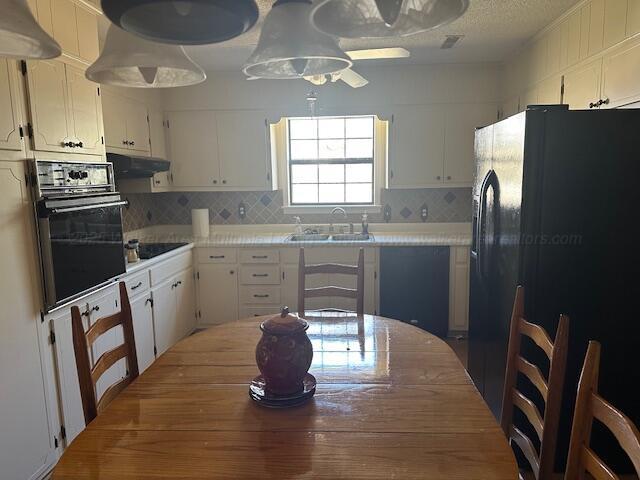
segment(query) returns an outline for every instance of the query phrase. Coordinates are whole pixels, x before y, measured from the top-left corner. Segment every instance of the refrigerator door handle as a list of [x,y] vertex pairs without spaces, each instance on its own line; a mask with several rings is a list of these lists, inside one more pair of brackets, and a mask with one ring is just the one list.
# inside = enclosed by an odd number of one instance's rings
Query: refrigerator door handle
[[482,183],[479,201],[479,211],[478,216],[476,238],[477,238],[476,247],[476,266],[477,274],[479,279],[484,279],[485,275],[485,271],[483,267],[484,263],[484,246],[485,240],[484,236],[486,217],[486,195],[489,188],[494,182],[497,177],[494,170],[489,170]]

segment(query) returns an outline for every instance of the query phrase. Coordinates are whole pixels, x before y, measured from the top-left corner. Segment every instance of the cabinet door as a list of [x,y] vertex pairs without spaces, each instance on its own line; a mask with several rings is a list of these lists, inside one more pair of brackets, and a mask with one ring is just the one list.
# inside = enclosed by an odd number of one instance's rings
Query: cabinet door
[[153,320],[152,299],[150,294],[142,296],[131,302],[131,307],[137,356],[139,371],[141,373],[147,369],[155,360],[155,356],[154,349],[155,345],[153,325]]
[[105,144],[108,147],[123,149],[127,149],[127,126],[126,122],[127,118],[126,103],[122,97],[107,91],[102,91],[102,105],[104,126]]
[[222,186],[248,188],[267,189],[270,182],[268,176],[269,153],[268,142],[268,130],[265,120],[264,112],[250,111],[248,112],[218,112],[216,117],[220,168],[220,181]]
[[497,109],[495,105],[460,105],[449,107],[446,116],[444,175],[445,183],[461,184],[471,184],[474,178],[475,168],[474,145],[476,128],[490,124],[497,119]]
[[176,299],[177,311],[176,318],[178,323],[180,339],[192,333],[195,328],[196,318],[195,314],[196,310],[195,289],[195,284],[193,276],[193,269],[189,268],[176,277]]
[[238,294],[237,265],[213,264],[202,264],[198,266],[199,274],[199,279],[198,283],[200,304],[199,307],[201,315],[201,323],[208,324],[217,324],[238,319]]
[[173,184],[177,187],[215,187],[220,185],[219,176],[218,145],[216,130],[216,113],[212,111],[191,111],[187,112],[170,112],[167,117],[169,124],[169,143]]
[[35,150],[61,152],[69,152],[72,150],[62,145],[69,140],[70,135],[69,128],[69,113],[67,107],[67,88],[65,66],[62,62],[51,60],[40,60],[36,62],[28,62],[28,75],[30,107],[33,124],[33,141]]
[[563,103],[568,104],[571,109],[588,109],[590,104],[599,101],[600,97],[601,78],[602,68],[602,59],[598,60],[572,71],[564,75],[564,88]]
[[18,96],[15,61],[4,59],[0,59],[0,149],[21,151],[23,147],[23,142],[19,132],[20,124],[20,112],[17,100]]
[[154,109],[149,109],[149,130],[151,145],[151,157],[166,159],[165,134],[164,121],[162,112]]
[[562,82],[561,76],[555,76],[541,82],[538,87],[538,104],[558,104],[561,102]]
[[51,7],[53,30],[53,36],[64,52],[79,57],[80,53],[80,49],[78,40],[77,19],[75,3],[70,0],[51,0]]
[[175,280],[171,279],[166,282],[152,289],[153,307],[153,315],[155,342],[158,357],[178,341],[179,339],[176,326],[176,309]]
[[417,188],[442,184],[443,174],[446,113],[443,107],[437,106],[406,106],[400,108],[394,116],[392,127],[393,131],[392,142],[390,153],[390,187],[395,188]]
[[72,127],[71,135],[76,143],[82,143],[82,147],[73,147],[73,153],[81,153],[102,155],[104,151],[102,128],[102,111],[98,85],[86,79],[83,71],[67,65],[66,71],[68,90],[70,118]]
[[603,62],[603,72],[602,99],[609,102],[605,108],[611,108],[640,100],[640,86],[638,83],[638,78],[640,74],[640,44],[637,44],[611,53],[604,57]]
[[129,149],[139,152],[150,153],[149,124],[147,118],[147,108],[145,104],[127,99],[127,111],[126,115],[127,129],[127,138],[129,142]]
[[449,330],[457,332],[468,331],[469,266],[469,248],[465,247],[452,247],[450,251],[450,281],[449,304]]
[[98,58],[99,54],[98,25],[96,15],[81,7],[76,4],[77,28],[77,33],[79,48],[79,57],[88,62],[93,63]]
[[29,194],[24,178],[25,172],[21,164],[0,162],[0,190],[2,197],[0,204],[0,245],[11,254],[0,255],[0,290],[3,294],[2,319],[0,323],[0,413],[0,461],[2,478],[15,479],[40,478],[48,466],[53,463],[55,455],[53,440],[54,433],[50,423],[49,402],[54,401],[55,392],[47,392],[48,378],[43,361],[45,354],[38,330],[40,322],[37,306],[39,302],[34,293],[38,287],[36,282],[37,272],[33,261],[34,257]]

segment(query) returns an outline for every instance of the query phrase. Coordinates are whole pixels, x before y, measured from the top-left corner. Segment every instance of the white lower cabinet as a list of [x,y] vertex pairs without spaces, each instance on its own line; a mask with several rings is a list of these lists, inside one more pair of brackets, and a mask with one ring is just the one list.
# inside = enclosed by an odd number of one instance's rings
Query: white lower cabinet
[[449,301],[449,332],[462,333],[468,330],[469,297],[470,257],[469,247],[450,247],[450,278]]
[[144,372],[155,360],[155,346],[153,316],[153,301],[150,292],[146,294],[138,297],[131,301],[131,307],[137,358],[138,362],[139,373]]
[[157,355],[160,355],[180,340],[193,331],[196,319],[195,298],[193,279],[193,268],[188,269],[170,277],[151,289],[151,296],[153,300],[153,316],[155,343]]
[[238,317],[238,277],[237,272],[238,268],[236,264],[198,264],[198,273],[199,309],[198,316],[202,324],[218,324],[237,319]]

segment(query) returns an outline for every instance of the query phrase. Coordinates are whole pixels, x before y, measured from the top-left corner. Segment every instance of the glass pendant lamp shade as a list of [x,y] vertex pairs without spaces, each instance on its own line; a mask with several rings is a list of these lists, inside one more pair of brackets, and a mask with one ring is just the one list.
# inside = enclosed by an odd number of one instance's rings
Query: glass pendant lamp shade
[[102,0],[101,5],[105,14],[113,23],[126,30],[147,39],[163,43],[182,45],[195,45],[215,43],[231,39],[249,30],[257,21],[259,13],[255,0]]
[[46,33],[38,24],[29,8],[26,0],[0,0],[0,57],[28,59],[45,59],[57,57],[61,54],[61,49],[57,42]]
[[431,30],[451,22],[463,15],[468,7],[469,0],[321,0],[313,9],[311,16],[311,23],[320,31],[331,35],[348,38],[364,38],[398,36],[407,36]]
[[352,67],[352,61],[340,48],[335,39],[316,30],[309,25],[309,17],[312,7],[310,0],[277,0],[265,19],[257,47],[245,65],[243,70],[246,76],[271,79],[289,79],[334,73]]
[[151,88],[177,87],[197,84],[205,80],[206,76],[203,70],[191,60],[181,46],[160,44],[143,39],[129,33],[111,24],[107,33],[103,50],[98,59],[86,71],[86,77],[96,83],[128,87]]

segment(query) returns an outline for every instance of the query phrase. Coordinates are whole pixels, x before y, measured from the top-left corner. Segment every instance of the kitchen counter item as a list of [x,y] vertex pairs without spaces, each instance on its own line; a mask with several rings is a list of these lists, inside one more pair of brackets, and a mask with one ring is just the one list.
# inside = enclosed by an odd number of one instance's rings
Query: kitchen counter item
[[258,327],[267,317],[245,319],[216,326],[188,337],[169,349],[74,440],[73,447],[65,450],[53,473],[53,480],[123,480],[123,472],[133,472],[128,478],[140,478],[140,465],[144,465],[144,477],[170,479],[223,477],[228,478],[254,478],[259,477],[282,478],[427,479],[472,479],[513,480],[518,478],[517,464],[507,440],[458,359],[448,344],[424,331],[395,320],[367,315],[363,318],[329,313],[322,317],[309,319],[309,333],[315,348],[312,372],[320,385],[312,400],[292,410],[280,411],[260,407],[246,395],[256,345],[261,335]]
[[139,241],[136,239],[129,241],[125,246],[126,255],[127,259],[127,263],[131,264],[132,263],[136,263],[140,261],[139,250]]
[[312,362],[313,354],[313,347],[306,333],[309,326],[308,322],[290,313],[288,307],[283,307],[281,313],[268,319],[260,325],[263,335],[256,348],[256,362],[264,378],[265,390],[271,394],[283,396],[292,396],[304,390],[304,380]]
[[255,401],[260,405],[270,408],[287,408],[301,405],[313,397],[316,390],[316,378],[307,372],[303,380],[303,388],[300,390],[290,395],[276,395],[270,392],[266,387],[266,383],[263,375],[256,376],[250,385],[249,394],[250,398]]

